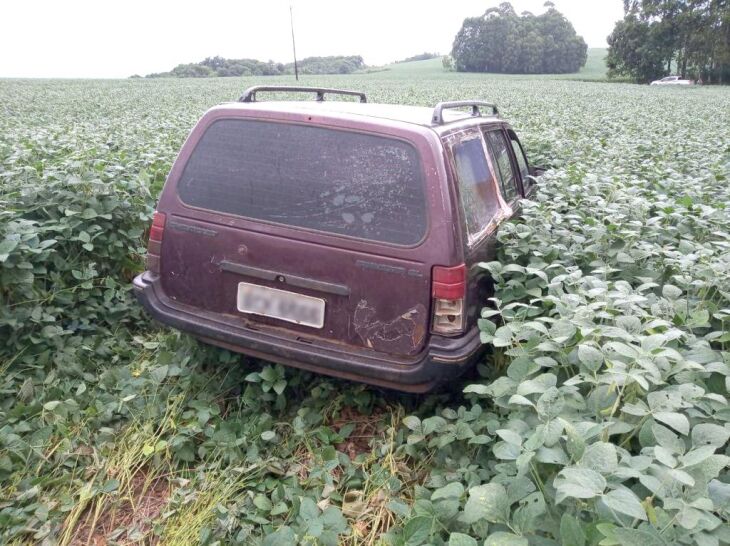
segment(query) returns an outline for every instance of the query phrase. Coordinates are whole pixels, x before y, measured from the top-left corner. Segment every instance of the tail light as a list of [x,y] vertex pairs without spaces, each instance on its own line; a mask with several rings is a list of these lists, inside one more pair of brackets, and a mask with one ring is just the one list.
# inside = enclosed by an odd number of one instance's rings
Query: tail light
[[432,331],[437,334],[452,335],[462,333],[464,329],[465,317],[466,271],[466,266],[462,264],[454,267],[434,266],[432,273],[432,286],[433,310]]
[[161,247],[163,236],[166,217],[164,213],[156,211],[153,216],[152,224],[150,229],[146,261],[146,267],[148,271],[159,274],[160,272],[160,263]]

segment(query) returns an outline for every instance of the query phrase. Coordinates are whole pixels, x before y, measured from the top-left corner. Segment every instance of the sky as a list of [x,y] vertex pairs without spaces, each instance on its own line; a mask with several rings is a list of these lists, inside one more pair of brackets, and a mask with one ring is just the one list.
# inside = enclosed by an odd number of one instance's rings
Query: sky
[[[209,56],[290,62],[292,58],[289,9],[292,5],[298,57],[336,55],[362,55],[367,65],[381,65],[424,52],[448,53],[464,18],[481,15],[487,9],[499,4],[499,0],[371,0],[356,2],[344,0],[237,0],[174,1],[160,0],[3,0],[0,4],[0,77],[124,78],[134,74],[168,71],[178,64],[200,61]],[[623,0],[553,0],[556,6],[571,22],[590,47],[606,47],[606,38],[623,14]],[[528,10],[536,14],[544,11],[543,0],[513,0],[512,4],[518,13]]]

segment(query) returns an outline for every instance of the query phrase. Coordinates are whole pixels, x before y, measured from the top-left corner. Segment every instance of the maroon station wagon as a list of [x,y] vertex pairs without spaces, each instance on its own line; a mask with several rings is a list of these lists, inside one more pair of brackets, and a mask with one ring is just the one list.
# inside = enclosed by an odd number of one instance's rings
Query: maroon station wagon
[[[146,271],[134,279],[135,295],[154,318],[207,342],[252,356],[334,376],[411,392],[426,392],[438,384],[455,378],[482,353],[476,318],[492,293],[490,279],[477,263],[494,258],[496,227],[519,211],[521,199],[534,191],[534,176],[515,132],[499,117],[495,105],[479,101],[442,102],[433,108],[369,103],[363,93],[322,88],[256,87],[248,89],[238,102],[218,105],[204,114],[185,142],[164,186],[150,232]],[[256,101],[258,93],[272,91],[315,93],[317,101]],[[325,95],[348,95],[344,101],[324,100]]]

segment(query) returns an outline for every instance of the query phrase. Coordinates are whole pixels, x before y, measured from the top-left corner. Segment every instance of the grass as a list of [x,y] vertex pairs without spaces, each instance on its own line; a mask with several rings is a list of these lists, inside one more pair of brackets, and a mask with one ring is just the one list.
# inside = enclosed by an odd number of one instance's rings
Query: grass
[[[533,75],[473,74],[461,74],[459,77],[483,79],[487,77],[529,79],[538,77],[552,79],[605,80],[607,68],[605,62],[607,48],[589,48],[587,54],[587,62],[578,73],[561,75],[543,75],[537,76]],[[392,77],[399,78],[412,78],[425,77],[430,79],[434,78],[449,77],[449,72],[443,69],[442,59],[439,57],[427,60],[395,63],[383,67],[384,72],[378,73],[377,77],[384,78]]]

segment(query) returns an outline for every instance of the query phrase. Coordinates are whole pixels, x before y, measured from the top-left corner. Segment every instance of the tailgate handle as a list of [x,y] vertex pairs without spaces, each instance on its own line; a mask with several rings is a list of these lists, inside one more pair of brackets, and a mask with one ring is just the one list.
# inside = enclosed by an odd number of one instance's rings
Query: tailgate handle
[[348,286],[302,277],[287,274],[250,266],[225,260],[223,260],[218,265],[221,270],[231,272],[269,281],[278,281],[288,285],[343,296],[350,296],[350,290]]

